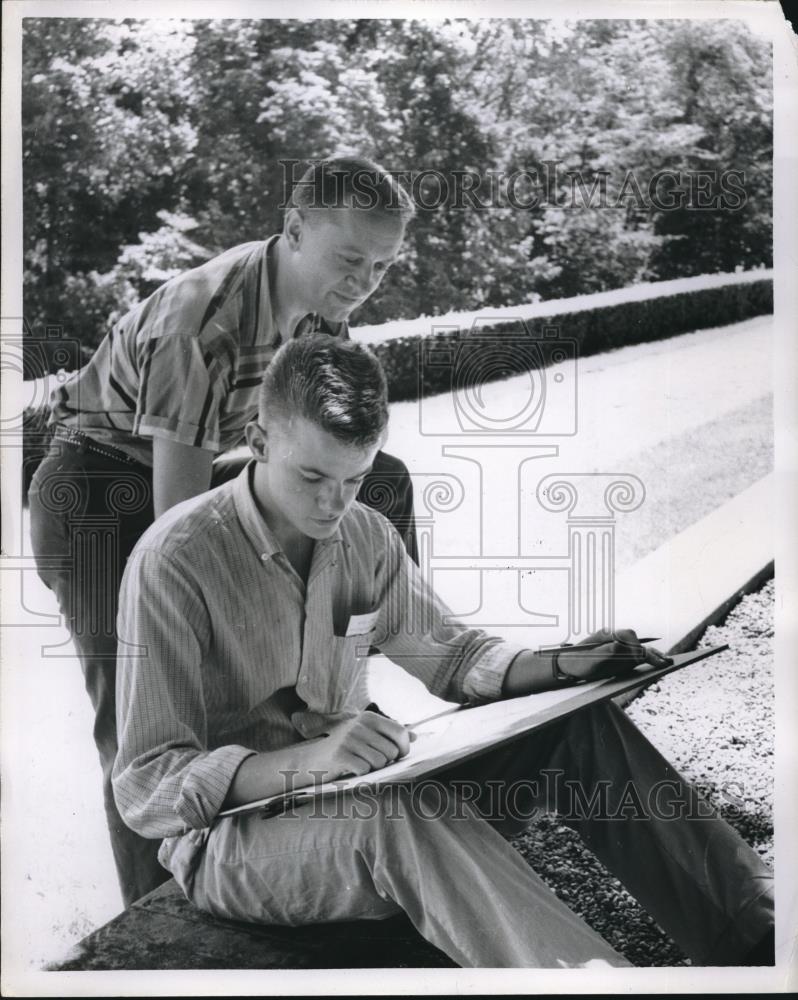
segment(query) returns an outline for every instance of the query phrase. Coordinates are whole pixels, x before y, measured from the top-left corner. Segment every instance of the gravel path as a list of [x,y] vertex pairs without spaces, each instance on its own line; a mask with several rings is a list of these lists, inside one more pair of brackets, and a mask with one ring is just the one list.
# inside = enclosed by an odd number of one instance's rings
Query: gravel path
[[[652,686],[626,708],[628,715],[684,777],[699,785],[710,802],[772,868],[773,861],[773,761],[774,748],[773,621],[774,585],[772,579],[756,593],[744,597],[721,625],[708,628],[697,647],[728,643],[731,649],[667,677]],[[688,966],[690,961],[581,843],[577,835],[551,815],[543,817],[513,844],[562,899],[631,962],[639,966]]]

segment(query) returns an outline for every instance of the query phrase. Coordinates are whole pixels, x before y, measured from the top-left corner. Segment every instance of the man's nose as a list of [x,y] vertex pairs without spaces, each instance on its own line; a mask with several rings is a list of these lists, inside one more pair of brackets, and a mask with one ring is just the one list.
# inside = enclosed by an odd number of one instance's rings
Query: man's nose
[[349,283],[353,293],[359,296],[368,296],[376,287],[378,283],[376,273],[372,267],[367,263],[363,263],[352,270],[349,276]]
[[347,502],[346,492],[342,484],[330,484],[319,498],[319,505],[324,511],[330,515],[336,515],[341,513],[345,510]]

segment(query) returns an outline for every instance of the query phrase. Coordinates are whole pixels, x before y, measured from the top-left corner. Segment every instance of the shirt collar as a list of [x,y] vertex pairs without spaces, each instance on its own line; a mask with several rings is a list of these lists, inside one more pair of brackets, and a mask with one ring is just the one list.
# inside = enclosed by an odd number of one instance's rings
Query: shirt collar
[[[256,460],[251,459],[233,482],[232,491],[236,512],[245,534],[261,559],[266,561],[283,551],[277,539],[267,524],[259,510],[253,494],[252,479]],[[343,542],[339,527],[328,539],[316,541],[316,551],[333,544]]]
[[278,334],[278,329],[274,313],[274,308],[276,285],[276,245],[279,238],[279,233],[269,238],[265,244],[266,268],[265,283],[266,287],[263,291],[268,308],[268,313],[271,325],[271,331]]

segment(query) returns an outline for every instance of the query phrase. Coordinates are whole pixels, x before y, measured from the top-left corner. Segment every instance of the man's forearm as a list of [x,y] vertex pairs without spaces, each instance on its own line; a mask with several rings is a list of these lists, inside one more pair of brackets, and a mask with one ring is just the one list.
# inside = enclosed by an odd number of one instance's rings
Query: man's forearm
[[339,776],[327,771],[323,744],[327,742],[324,736],[277,750],[258,753],[245,759],[237,770],[229,789],[223,808],[231,808],[264,798],[289,792],[294,788],[313,785]]
[[206,491],[209,487],[211,479],[213,456],[212,452],[166,439],[155,437],[153,443],[153,495],[154,513],[156,518],[176,504]]
[[557,653],[557,670],[562,677],[556,677],[553,667],[553,652],[544,650],[540,652],[525,651],[515,658],[505,676],[502,689],[502,697],[511,697],[558,688],[565,684],[582,681],[601,680],[629,674],[638,665],[647,663],[655,667],[664,667],[673,661],[653,647],[646,648],[641,644],[633,630],[618,629],[614,631],[600,630],[579,643]]
[[361,775],[383,767],[408,753],[415,735],[400,723],[370,707],[332,723],[327,735],[274,751],[263,752],[250,756],[241,763],[231,783],[224,805],[233,807],[298,788],[316,785],[340,778],[345,775]]
[[503,681],[502,692],[502,697],[515,697],[553,689],[563,686],[555,680],[552,668],[552,654],[545,652],[540,653],[529,650],[518,655],[512,662]]

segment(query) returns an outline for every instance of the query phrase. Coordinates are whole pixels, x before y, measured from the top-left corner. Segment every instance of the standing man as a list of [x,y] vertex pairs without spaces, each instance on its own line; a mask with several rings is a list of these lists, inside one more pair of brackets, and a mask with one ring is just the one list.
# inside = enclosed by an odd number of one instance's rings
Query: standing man
[[[106,816],[125,906],[165,880],[153,843],[136,835],[122,823],[113,800],[110,778],[117,747],[115,718],[116,612],[118,589],[127,558],[146,527],[173,506],[237,474],[236,461],[214,459],[243,442],[246,425],[256,417],[261,376],[280,343],[321,331],[345,340],[348,315],[374,293],[399,251],[414,204],[387,171],[365,159],[333,159],[311,166],[293,190],[281,235],[236,247],[171,280],[119,320],[103,340],[92,360],[51,395],[53,438],[50,452],[36,471],[29,492],[32,540],[41,578],[54,591],[76,646],[95,713],[94,736],[102,765]],[[396,526],[414,559],[412,488],[405,465],[382,452],[362,485],[363,502],[379,501],[380,509]]]

